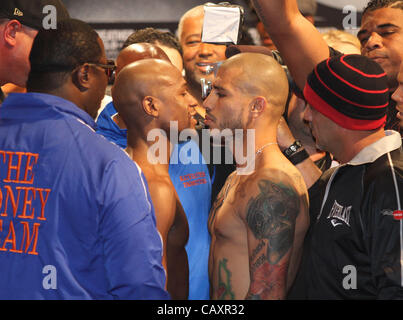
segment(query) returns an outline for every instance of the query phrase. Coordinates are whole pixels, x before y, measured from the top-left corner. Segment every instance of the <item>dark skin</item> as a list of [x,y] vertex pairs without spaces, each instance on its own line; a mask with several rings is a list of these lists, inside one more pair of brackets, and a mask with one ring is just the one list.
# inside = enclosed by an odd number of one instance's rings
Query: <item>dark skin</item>
[[187,242],[188,236],[188,225],[186,216],[169,176],[166,170],[156,167],[143,166],[142,169],[147,181],[149,185],[149,190],[156,214],[157,226],[163,240],[164,246],[164,251],[162,263],[167,273],[167,290],[170,294],[172,299],[177,300],[187,299],[188,293],[188,272],[187,255],[184,247]]
[[[164,248],[162,263],[167,273],[167,289],[173,299],[188,299],[188,263],[185,247],[188,237],[188,226],[186,217],[169,175],[169,151],[163,161],[157,162],[149,153],[150,147],[156,142],[147,140],[148,133],[152,130],[168,130],[170,121],[178,121],[178,127],[180,131],[190,126],[191,119],[188,109],[197,103],[187,92],[186,83],[179,70],[170,63],[154,59],[147,59],[131,64],[122,70],[116,80],[112,93],[115,105],[117,110],[127,125],[128,133],[128,144],[127,151],[129,155],[141,168],[146,178],[156,215],[157,228],[163,240]],[[166,150],[170,150],[169,136],[157,140],[166,146]]]
[[[144,59],[149,59],[151,58],[164,60],[170,62],[169,58],[163,50],[159,47],[155,45],[147,43],[137,43],[129,46],[123,49],[119,54],[116,60],[116,75],[127,65],[136,61]],[[122,129],[126,129],[126,125],[119,115],[118,113],[117,115],[113,117],[114,122]]]
[[[36,92],[48,93],[65,99],[70,101],[86,112],[95,119],[97,113],[103,99],[108,82],[108,78],[103,69],[97,66],[91,65],[87,63],[84,63],[73,70],[70,74],[66,75],[64,84],[56,89],[51,91],[45,90],[36,90]],[[99,59],[99,64],[106,64],[107,61],[102,40],[98,37],[98,42],[101,49],[101,55]]]

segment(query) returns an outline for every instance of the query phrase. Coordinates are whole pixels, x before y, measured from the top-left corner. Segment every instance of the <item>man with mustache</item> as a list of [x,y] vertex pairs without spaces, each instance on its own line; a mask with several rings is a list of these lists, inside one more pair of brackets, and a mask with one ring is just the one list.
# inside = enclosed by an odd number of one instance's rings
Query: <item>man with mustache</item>
[[[226,46],[201,42],[204,17],[204,11],[203,4],[192,8],[182,15],[178,25],[178,36],[183,52],[183,57],[186,80],[189,86],[190,93],[197,99],[199,106],[196,107],[196,112],[204,118],[205,114],[205,110],[201,107],[203,102],[201,84],[201,79],[208,81],[213,81],[215,72],[211,72],[210,66],[216,63],[224,61],[226,58],[225,54]],[[213,178],[212,193],[211,199],[213,203],[228,176],[236,167],[232,164],[223,164],[223,159],[228,157],[230,153],[226,148],[219,146],[211,145],[210,156],[218,151],[221,155],[221,163],[213,163],[211,158],[209,169],[212,173]]]
[[314,211],[314,220],[305,242],[302,264],[295,284],[290,293],[289,298],[300,299],[397,299],[403,297],[402,232],[402,209],[401,204],[403,185],[403,168],[402,141],[399,132],[384,129],[389,99],[387,75],[377,63],[370,59],[361,55],[339,55],[322,61],[310,74],[303,92],[309,104],[304,116],[305,120],[309,122],[318,147],[332,153],[342,165],[325,171],[316,184],[320,188],[319,197],[311,200],[310,212]]
[[[256,133],[253,148],[253,167],[244,166],[238,161],[238,169],[229,176],[215,202],[209,217],[209,229],[212,236],[209,264],[209,269],[211,288],[211,298],[231,300],[236,299],[284,299],[288,289],[292,284],[299,264],[304,236],[309,223],[308,212],[308,197],[303,179],[296,168],[287,160],[280,150],[276,142],[277,127],[284,110],[288,94],[288,82],[285,72],[273,58],[262,54],[252,53],[241,53],[230,58],[222,64],[214,81],[212,91],[204,102],[207,114],[206,123],[212,130],[212,136],[215,130],[229,129],[235,137],[234,142],[230,147],[234,154],[246,150],[237,150],[238,139],[247,140],[244,135],[240,137],[235,134],[235,130],[252,130]],[[241,145],[249,150],[248,142]]]

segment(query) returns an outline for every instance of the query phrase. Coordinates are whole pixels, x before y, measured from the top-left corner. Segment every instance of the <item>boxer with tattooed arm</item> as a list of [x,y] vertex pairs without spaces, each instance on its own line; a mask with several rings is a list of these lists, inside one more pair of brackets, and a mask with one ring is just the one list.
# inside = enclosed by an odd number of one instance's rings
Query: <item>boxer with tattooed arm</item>
[[[219,70],[210,94],[204,102],[206,110],[206,122],[214,134],[214,129],[223,130],[229,128],[237,140],[234,129],[255,130],[254,161],[254,169],[248,172],[237,170],[230,175],[216,200],[210,213],[209,228],[212,238],[209,263],[209,269],[212,299],[283,299],[294,279],[300,260],[303,240],[309,223],[307,190],[302,177],[299,172],[287,159],[280,150],[276,142],[277,125],[283,113],[288,93],[288,84],[286,76],[280,65],[272,58],[261,54],[251,53],[243,53],[234,56],[224,62]],[[236,141],[231,151],[235,152]],[[248,147],[243,143],[244,148]]]

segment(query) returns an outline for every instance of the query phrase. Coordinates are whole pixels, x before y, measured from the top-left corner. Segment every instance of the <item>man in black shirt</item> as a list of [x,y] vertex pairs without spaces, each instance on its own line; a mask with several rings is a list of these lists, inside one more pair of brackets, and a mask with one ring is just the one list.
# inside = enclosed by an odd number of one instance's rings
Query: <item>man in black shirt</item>
[[[318,63],[329,57],[329,48],[322,36],[314,26],[299,12],[296,0],[275,0],[271,1],[257,0],[252,0],[255,9],[285,61],[293,78],[300,89],[304,88],[307,76]],[[370,0],[364,10],[358,37],[361,43],[361,54],[380,64],[387,74],[388,85],[391,95],[397,87],[397,76],[402,58],[403,46],[403,2],[399,0]],[[395,106],[392,102],[389,107],[386,128],[400,131]]]
[[401,204],[403,185],[403,160],[401,136],[398,132],[384,129],[389,98],[386,73],[374,61],[359,55],[340,55],[321,62],[309,76],[304,91],[304,95],[310,104],[304,116],[310,125],[318,147],[331,153],[340,161],[341,165],[325,172],[313,187],[318,189],[316,196],[310,198],[311,207],[310,211],[316,210],[309,233],[305,241],[304,256],[297,279],[288,297],[294,299],[394,299],[403,297],[402,233],[403,229]]

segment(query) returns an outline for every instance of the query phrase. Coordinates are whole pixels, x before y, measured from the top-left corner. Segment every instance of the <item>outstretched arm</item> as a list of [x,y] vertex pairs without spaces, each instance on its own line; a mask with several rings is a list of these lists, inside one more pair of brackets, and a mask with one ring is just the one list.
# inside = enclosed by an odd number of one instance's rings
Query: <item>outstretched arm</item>
[[250,199],[247,206],[246,221],[248,232],[249,265],[250,271],[250,287],[245,299],[284,299],[287,291],[287,274],[293,246],[296,219],[300,210],[300,201],[297,192],[292,186],[272,180],[266,179],[261,179],[257,182],[259,189],[258,194]]
[[299,12],[296,0],[251,0],[259,17],[265,26],[266,29],[287,65],[295,82],[301,90],[303,89],[308,75],[318,63],[329,57],[329,50],[328,46],[317,29]]

